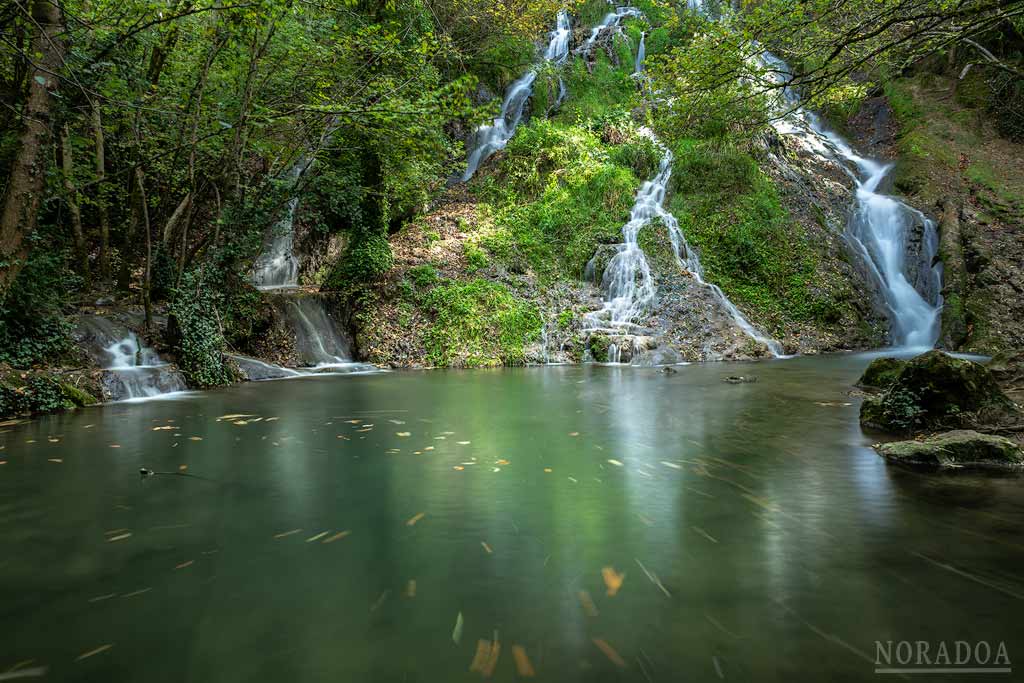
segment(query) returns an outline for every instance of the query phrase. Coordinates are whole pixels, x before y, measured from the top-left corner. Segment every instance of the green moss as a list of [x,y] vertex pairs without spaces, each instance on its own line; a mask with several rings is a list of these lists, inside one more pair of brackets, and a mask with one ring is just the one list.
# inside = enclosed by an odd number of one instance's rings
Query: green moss
[[407,274],[409,279],[417,288],[422,289],[429,287],[437,282],[439,278],[436,268],[430,264],[422,264],[414,266],[409,269]]
[[65,398],[75,405],[81,407],[92,405],[99,403],[97,399],[87,392],[67,383],[62,383],[60,387]]
[[618,241],[621,224],[626,217],[640,179],[625,165],[616,162],[594,130],[547,121],[535,121],[520,129],[510,144],[495,173],[482,179],[477,186],[479,196],[490,203],[495,229],[480,238],[479,244],[513,272],[533,271],[545,280],[581,279],[586,264],[599,244]]
[[841,294],[822,294],[810,287],[816,277],[817,253],[799,224],[791,220],[781,203],[777,187],[760,171],[751,156],[732,148],[684,141],[677,149],[673,178],[675,187],[671,208],[689,242],[700,251],[706,279],[719,285],[730,298],[763,313],[777,322],[786,320],[835,322],[844,304]]
[[623,109],[632,101],[636,93],[636,85],[630,75],[633,67],[632,56],[628,57],[620,69],[611,64],[603,50],[598,50],[595,54],[595,62],[593,72],[589,72],[586,65],[582,59],[578,59],[567,65],[565,78],[569,96],[555,117],[558,121],[579,122],[598,119],[614,111]]
[[464,255],[467,261],[468,271],[472,273],[487,267],[490,262],[486,253],[480,247],[473,243],[468,241],[463,243],[463,249]]
[[482,279],[477,279],[467,282],[446,282],[435,287],[426,298],[426,305],[434,316],[434,323],[424,335],[428,361],[436,366],[447,367],[479,367],[522,364],[526,361],[525,347],[540,338],[542,323],[537,307],[533,304],[516,297],[503,285]]

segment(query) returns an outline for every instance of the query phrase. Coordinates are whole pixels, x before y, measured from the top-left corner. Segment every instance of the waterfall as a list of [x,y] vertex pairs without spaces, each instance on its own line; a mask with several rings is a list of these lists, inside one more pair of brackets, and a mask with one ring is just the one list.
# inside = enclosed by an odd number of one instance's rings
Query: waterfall
[[[937,261],[938,239],[935,223],[897,198],[878,191],[893,167],[858,155],[842,137],[826,128],[815,114],[802,109],[798,95],[787,87],[782,89],[782,103],[789,112],[774,124],[779,133],[799,136],[820,156],[839,159],[856,183],[855,200],[846,235],[848,241],[866,265],[884,302],[889,317],[893,344],[900,347],[933,347],[938,339],[942,301],[941,293],[942,267]],[[788,64],[766,51],[758,61],[769,70],[769,76],[778,83],[784,83],[792,76]],[[914,260],[910,260],[910,236],[915,225],[922,225],[921,247]]]
[[187,387],[179,371],[173,366],[162,360],[155,350],[144,345],[134,332],[102,316],[88,315],[80,318],[78,333],[84,346],[91,356],[104,370],[102,382],[105,390],[114,401],[150,398],[185,391]]
[[[265,242],[264,247],[253,266],[252,281],[257,288],[263,290],[298,287],[298,262],[294,254],[294,217],[300,200],[294,195],[287,203],[284,216],[273,226]],[[287,177],[295,183],[309,165],[305,159],[299,159],[288,172]]]
[[[741,330],[756,341],[765,345],[774,356],[783,356],[783,349],[780,343],[758,331],[729,300],[718,286],[704,281],[702,268],[697,252],[690,247],[678,225],[678,221],[664,206],[668,182],[671,176],[673,155],[648,128],[640,132],[651,139],[663,152],[657,175],[652,179],[643,183],[636,196],[629,220],[622,228],[623,241],[605,268],[601,281],[604,303],[601,309],[586,315],[588,329],[618,331],[637,329],[636,320],[643,315],[655,299],[656,289],[647,259],[638,242],[639,231],[657,218],[668,231],[677,263],[691,274],[696,282],[712,291],[723,307]],[[588,263],[588,270],[592,273],[593,267]]]
[[[525,107],[532,95],[534,82],[538,73],[538,66],[532,66],[529,70],[509,86],[505,93],[499,115],[491,124],[478,127],[474,132],[467,146],[469,150],[466,169],[461,178],[463,182],[468,181],[487,158],[505,147],[514,134],[522,119]],[[571,35],[568,14],[562,9],[557,15],[556,28],[549,34],[550,40],[544,56],[545,61],[555,64],[561,64],[566,59]],[[565,96],[565,83],[560,79],[559,94],[556,106],[561,103]]]
[[585,56],[589,54],[601,32],[611,28],[617,28],[625,17],[643,17],[642,12],[638,8],[627,6],[625,7],[617,7],[614,11],[610,12],[602,19],[602,23],[592,28],[589,36],[579,50],[580,54]]
[[645,49],[645,40],[646,32],[642,30],[635,63],[634,73],[640,74],[644,71]]

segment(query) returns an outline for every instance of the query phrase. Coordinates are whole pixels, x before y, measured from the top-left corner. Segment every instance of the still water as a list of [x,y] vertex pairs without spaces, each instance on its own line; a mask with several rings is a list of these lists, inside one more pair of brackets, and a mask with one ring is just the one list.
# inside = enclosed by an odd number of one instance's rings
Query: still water
[[[393,373],[257,383],[172,400],[107,406],[1,428],[0,470],[0,672],[47,667],[46,681],[345,681],[428,682],[480,680],[471,668],[479,646],[494,681],[512,681],[532,672],[547,681],[854,681],[874,679],[875,640],[1005,641],[1010,659],[1024,658],[1024,479],[1017,476],[918,473],[885,465],[857,426],[858,397],[849,393],[868,356],[836,356],[745,364],[691,365],[670,376],[648,369],[597,366]],[[730,374],[757,375],[757,383],[724,384]],[[190,474],[140,477],[139,467]]]

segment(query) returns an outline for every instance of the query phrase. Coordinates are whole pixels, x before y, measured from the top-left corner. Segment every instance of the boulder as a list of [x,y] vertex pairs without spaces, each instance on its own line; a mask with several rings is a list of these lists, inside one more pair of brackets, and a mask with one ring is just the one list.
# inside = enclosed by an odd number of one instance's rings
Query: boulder
[[900,441],[875,445],[875,449],[880,455],[893,462],[911,465],[949,468],[958,467],[994,467],[1009,468],[1024,467],[1024,450],[1011,440],[1003,437],[975,432],[970,430],[958,430],[934,435],[923,440]]
[[868,427],[898,433],[968,427],[972,425],[1003,425],[1015,423],[1021,419],[1021,412],[999,386],[992,374],[983,366],[971,361],[954,358],[939,351],[931,351],[907,361],[893,382],[881,395],[867,397],[861,407],[860,418],[861,424]]
[[873,360],[866,369],[856,384],[863,389],[884,390],[890,387],[896,380],[899,374],[906,365],[906,361],[890,357],[884,357]]

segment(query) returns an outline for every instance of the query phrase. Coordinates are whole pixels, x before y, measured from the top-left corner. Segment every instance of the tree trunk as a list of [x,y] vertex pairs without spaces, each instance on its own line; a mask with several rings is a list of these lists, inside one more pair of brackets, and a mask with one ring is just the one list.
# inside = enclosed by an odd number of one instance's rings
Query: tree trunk
[[148,203],[144,186],[144,176],[141,167],[136,167],[135,174],[141,201],[146,250],[144,278],[143,283],[143,300],[145,315],[145,327],[148,334],[151,330],[152,324],[151,288],[151,278],[152,248],[151,229],[148,208]]
[[31,51],[36,57],[29,81],[28,97],[22,110],[22,129],[18,139],[0,219],[0,302],[5,298],[13,282],[26,262],[31,242],[27,239],[35,232],[38,211],[45,186],[46,169],[50,158],[48,151],[52,142],[51,119],[52,100],[50,92],[58,88],[58,79],[53,75],[60,72],[65,50],[61,38],[61,12],[56,0],[34,0],[32,7],[32,18],[37,27],[32,43]]
[[95,172],[97,188],[97,209],[100,237],[99,263],[100,279],[105,282],[110,278],[109,261],[109,216],[107,202],[108,193],[105,184],[106,177],[105,170],[105,144],[100,107],[98,102],[93,102],[92,111],[92,121],[95,143]]
[[80,263],[79,268],[81,274],[88,284],[89,278],[89,269],[88,252],[82,224],[81,212],[78,200],[78,192],[73,179],[73,151],[70,136],[69,126],[66,122],[61,129],[61,157],[62,179],[69,211],[73,236],[77,254]]

